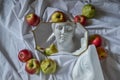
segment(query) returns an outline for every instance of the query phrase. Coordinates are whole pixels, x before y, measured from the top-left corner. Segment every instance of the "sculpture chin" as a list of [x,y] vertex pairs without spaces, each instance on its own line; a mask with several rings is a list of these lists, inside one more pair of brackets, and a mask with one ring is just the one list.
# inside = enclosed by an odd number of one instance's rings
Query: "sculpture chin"
[[61,44],[65,43],[65,39],[60,39],[59,42],[59,44]]
[[[59,40],[59,42],[57,44],[58,49],[59,53],[61,51],[69,52],[73,52],[74,50],[74,46],[73,41],[68,41],[64,39],[63,39]],[[70,45],[70,46],[67,45],[71,44]]]

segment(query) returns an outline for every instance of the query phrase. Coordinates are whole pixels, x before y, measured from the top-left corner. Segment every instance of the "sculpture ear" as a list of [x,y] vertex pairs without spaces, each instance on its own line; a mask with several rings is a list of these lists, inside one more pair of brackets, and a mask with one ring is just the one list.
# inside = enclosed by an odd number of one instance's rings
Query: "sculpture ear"
[[52,26],[53,33],[55,29],[55,24],[57,23],[52,23],[51,28]]

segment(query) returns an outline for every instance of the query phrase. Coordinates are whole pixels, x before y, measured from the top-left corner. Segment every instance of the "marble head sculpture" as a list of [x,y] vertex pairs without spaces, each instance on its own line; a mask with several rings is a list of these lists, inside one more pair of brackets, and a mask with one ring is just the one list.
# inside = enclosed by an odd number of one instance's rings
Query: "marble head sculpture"
[[[54,35],[55,36],[57,45],[58,51],[63,51],[72,53],[76,55],[78,55],[82,52],[87,48],[87,31],[83,28],[84,27],[79,24],[80,23],[69,22],[65,22],[63,23],[52,23],[52,28]],[[83,35],[84,38],[81,38],[80,43],[81,44],[83,45],[79,48],[79,49],[75,51],[76,46],[75,43],[74,39],[75,37],[75,32],[77,27],[79,27],[79,31],[80,29],[82,33],[82,31],[85,32]]]

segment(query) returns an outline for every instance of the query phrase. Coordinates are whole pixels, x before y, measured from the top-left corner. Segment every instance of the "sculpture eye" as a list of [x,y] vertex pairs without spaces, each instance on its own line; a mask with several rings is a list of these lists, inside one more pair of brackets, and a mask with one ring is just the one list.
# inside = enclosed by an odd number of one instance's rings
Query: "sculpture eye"
[[62,30],[62,26],[60,25],[56,27],[56,29],[61,30]]
[[67,27],[66,25],[66,30],[68,31],[72,31],[73,29],[73,27],[68,25]]

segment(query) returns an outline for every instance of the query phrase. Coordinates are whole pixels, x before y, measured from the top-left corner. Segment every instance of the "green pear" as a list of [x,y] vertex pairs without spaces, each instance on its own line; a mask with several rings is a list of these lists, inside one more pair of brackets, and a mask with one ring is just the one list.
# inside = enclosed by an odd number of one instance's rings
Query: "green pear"
[[90,4],[87,4],[83,6],[82,11],[82,15],[88,18],[93,18],[95,15],[96,11],[94,6]]
[[50,74],[55,73],[57,65],[55,61],[51,59],[47,59],[49,58],[46,59],[41,62],[41,66],[39,67],[41,67],[41,71],[45,74]]
[[45,49],[45,53],[46,55],[50,55],[58,52],[58,51],[55,44],[51,44],[50,47],[49,47]]

